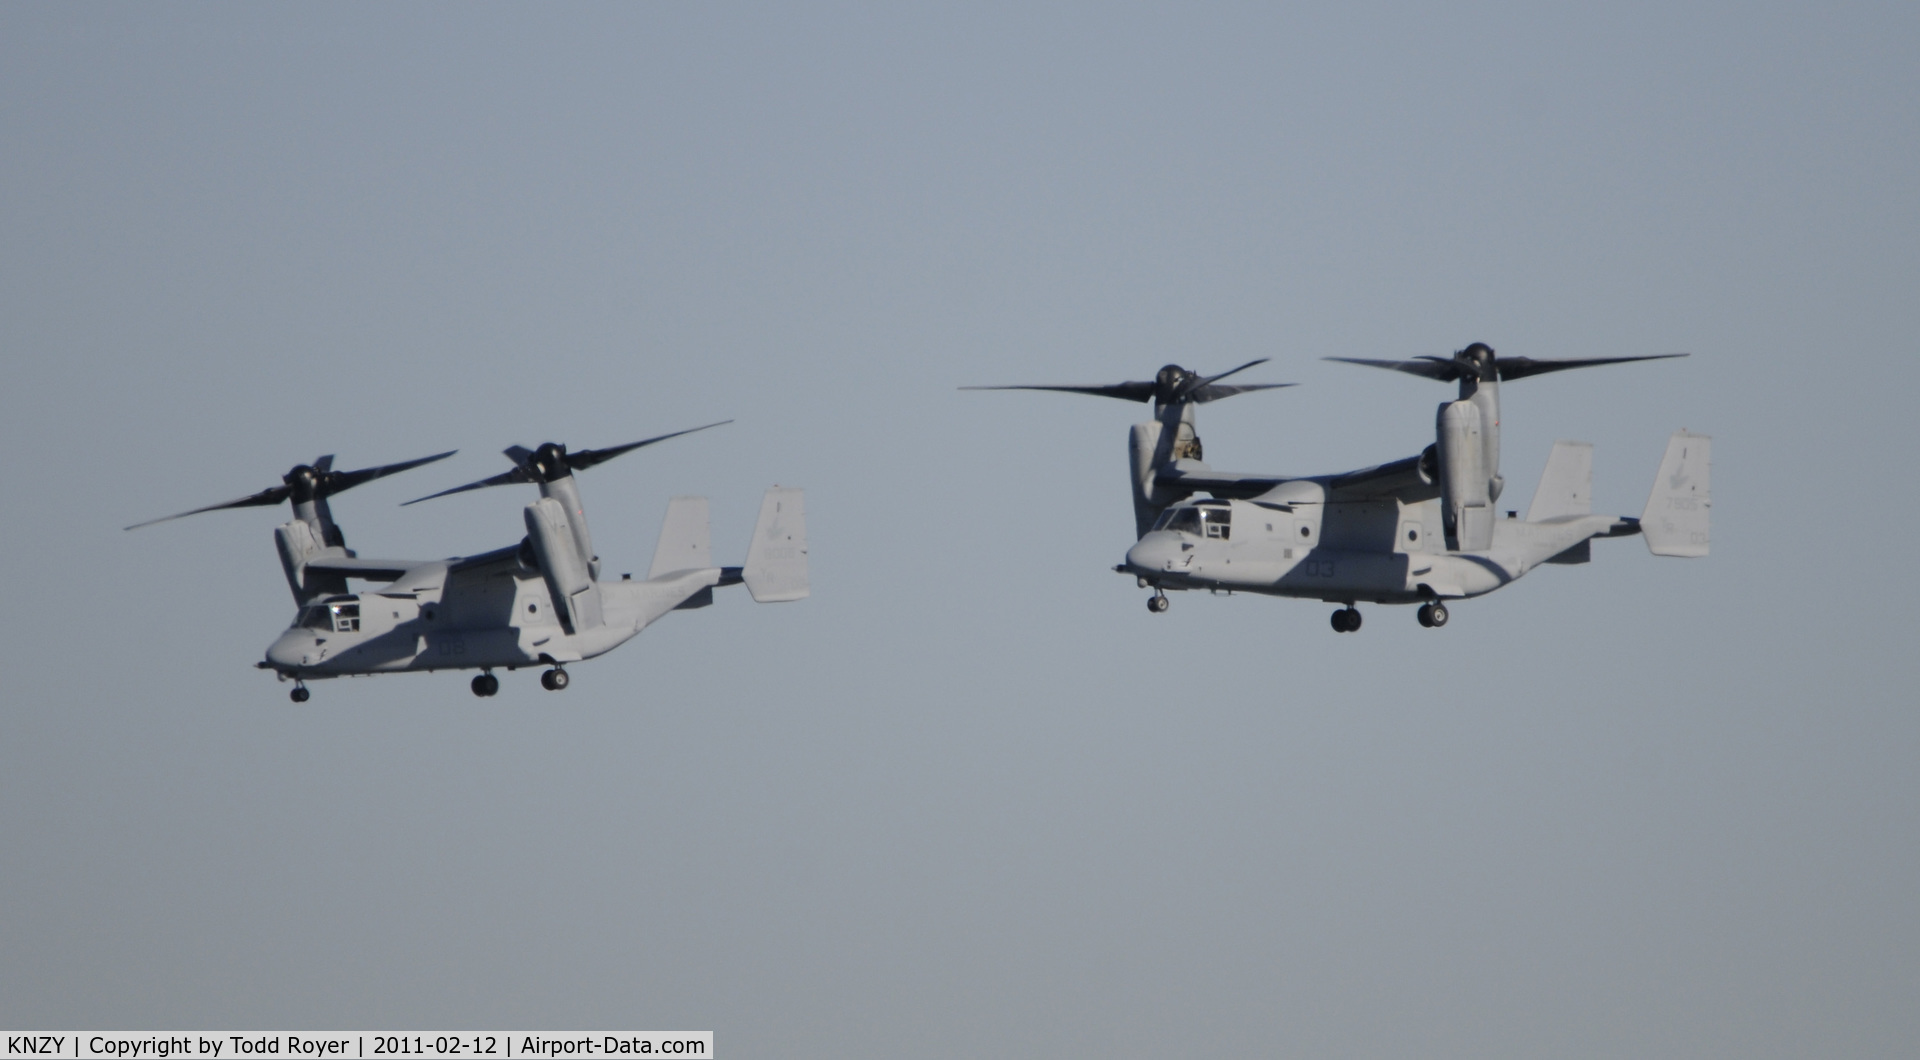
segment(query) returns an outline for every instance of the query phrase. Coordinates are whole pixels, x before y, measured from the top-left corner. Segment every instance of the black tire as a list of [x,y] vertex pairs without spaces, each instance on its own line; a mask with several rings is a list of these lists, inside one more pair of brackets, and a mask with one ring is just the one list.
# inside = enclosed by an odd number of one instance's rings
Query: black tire
[[1450,617],[1447,609],[1444,604],[1436,602],[1430,606],[1429,625],[1433,628],[1439,628],[1446,625]]
[[1345,610],[1347,615],[1346,624],[1346,632],[1354,632],[1360,630],[1362,623],[1362,615],[1357,609],[1349,607]]
[[544,672],[541,679],[544,688],[551,691],[557,691],[564,690],[571,681],[566,671],[557,667]]
[[471,683],[471,689],[474,695],[484,698],[494,696],[498,690],[498,679],[491,674],[483,674],[475,677]]
[[1431,617],[1432,610],[1430,605],[1424,604],[1417,610],[1417,620],[1422,627],[1431,628],[1433,624]]
[[1345,609],[1340,609],[1333,612],[1330,619],[1331,626],[1334,631],[1338,633],[1344,633],[1348,631],[1347,622],[1347,613]]
[[303,687],[297,687],[290,692],[290,697],[291,701],[297,704],[306,702],[310,697],[310,691]]
[[1171,604],[1165,596],[1154,596],[1149,598],[1147,605],[1150,612],[1157,614],[1166,612]]

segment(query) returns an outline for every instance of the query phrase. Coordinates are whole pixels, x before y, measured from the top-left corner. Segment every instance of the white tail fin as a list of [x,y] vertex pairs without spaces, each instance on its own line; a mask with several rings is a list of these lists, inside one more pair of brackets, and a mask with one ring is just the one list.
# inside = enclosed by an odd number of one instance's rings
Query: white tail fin
[[1649,548],[1656,556],[1701,557],[1708,555],[1710,502],[1710,436],[1691,434],[1683,430],[1672,434],[1640,524]]
[[648,575],[650,579],[678,571],[709,568],[713,566],[711,555],[709,506],[708,498],[682,496],[671,498]]
[[1526,517],[1530,523],[1569,516],[1591,515],[1592,445],[1584,442],[1556,441]]
[[775,487],[766,492],[742,573],[744,582],[756,602],[777,602],[803,599],[809,595],[804,495],[801,489]]

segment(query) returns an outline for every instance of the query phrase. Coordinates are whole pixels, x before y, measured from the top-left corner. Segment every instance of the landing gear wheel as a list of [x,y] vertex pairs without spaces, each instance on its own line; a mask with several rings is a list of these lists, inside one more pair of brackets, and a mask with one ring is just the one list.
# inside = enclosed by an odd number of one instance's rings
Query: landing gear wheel
[[1446,625],[1450,617],[1448,610],[1443,603],[1435,602],[1422,609],[1427,612],[1426,623],[1430,628],[1439,628]]
[[1150,612],[1158,614],[1166,612],[1170,605],[1169,599],[1164,594],[1157,594],[1149,598],[1147,605]]
[[471,683],[473,694],[482,698],[494,696],[499,691],[499,683],[498,678],[491,674],[482,674],[474,678]]
[[1417,620],[1422,627],[1430,628],[1434,625],[1431,619],[1432,606],[1429,604],[1423,604],[1417,611]]
[[1362,622],[1361,613],[1351,606],[1333,612],[1330,620],[1333,630],[1341,633],[1357,631],[1360,627]]
[[310,692],[302,685],[297,685],[290,693],[290,698],[293,703],[305,703],[310,697]]
[[544,688],[551,691],[563,690],[568,687],[570,679],[566,670],[556,667],[544,672],[541,677],[541,683]]

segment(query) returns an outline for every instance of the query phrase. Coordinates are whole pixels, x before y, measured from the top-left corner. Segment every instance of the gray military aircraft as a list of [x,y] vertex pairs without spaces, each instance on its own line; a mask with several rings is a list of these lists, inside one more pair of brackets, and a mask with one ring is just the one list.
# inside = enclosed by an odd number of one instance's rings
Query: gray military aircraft
[[[557,443],[505,450],[515,467],[504,473],[416,500],[511,483],[537,484],[541,499],[523,509],[526,535],[519,543],[479,555],[438,560],[363,559],[348,547],[328,508],[328,498],[365,482],[445,458],[452,452],[353,472],[333,471],[331,455],[292,469],[279,485],[245,497],[135,525],[128,530],[207,511],[293,502],[294,518],[274,533],[283,567],[299,611],[257,666],[296,682],[290,697],[296,704],[309,698],[306,680],[393,672],[480,669],[470,686],[476,696],[493,696],[500,688],[493,670],[543,666],[542,687],[557,692],[570,684],[566,664],[603,655],[672,610],[709,606],[714,587],[743,583],[758,602],[793,601],[809,595],[803,492],[779,487],[767,490],[743,567],[718,567],[711,560],[708,501],[700,496],[672,498],[646,580],[600,581],[601,562],[593,547],[574,474],[632,450],[720,424],[711,424],[611,448],[570,452]],[[349,592],[349,579],[366,583],[359,593]]]
[[1051,390],[1154,403],[1154,421],[1132,427],[1130,452],[1137,541],[1116,569],[1155,590],[1147,605],[1155,614],[1168,610],[1167,590],[1241,591],[1340,603],[1330,622],[1337,632],[1357,631],[1362,621],[1357,602],[1417,605],[1420,625],[1436,629],[1450,621],[1446,601],[1480,596],[1510,583],[1541,564],[1589,563],[1591,539],[1642,534],[1654,555],[1697,557],[1708,553],[1710,438],[1681,430],[1672,435],[1646,507],[1640,517],[1594,515],[1590,508],[1592,449],[1589,443],[1557,441],[1524,520],[1514,510],[1497,519],[1493,505],[1505,487],[1499,468],[1499,382],[1566,369],[1679,356],[1686,354],[1559,360],[1500,358],[1485,344],[1475,343],[1451,356],[1398,361],[1328,358],[1458,383],[1458,399],[1439,406],[1435,443],[1416,456],[1343,474],[1298,476],[1218,472],[1205,463],[1194,427],[1195,406],[1218,398],[1291,384],[1223,384],[1218,381],[1267,360],[1257,360],[1211,377],[1169,364],[1153,380],[1090,386],[1019,386],[962,388]]

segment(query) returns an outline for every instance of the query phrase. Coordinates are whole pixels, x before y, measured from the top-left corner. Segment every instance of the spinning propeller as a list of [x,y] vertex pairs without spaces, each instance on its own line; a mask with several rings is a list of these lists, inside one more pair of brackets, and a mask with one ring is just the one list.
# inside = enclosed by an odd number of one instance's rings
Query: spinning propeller
[[532,451],[517,445],[503,451],[515,464],[515,468],[494,476],[405,502],[403,506],[456,493],[494,486],[522,483],[551,482],[570,476],[574,471],[582,471],[635,449],[679,436],[734,422],[729,420],[661,435],[615,447],[569,452],[563,444],[548,442]]
[[1161,407],[1181,403],[1203,403],[1247,392],[1293,386],[1289,383],[1249,384],[1219,384],[1218,381],[1246,369],[1266,362],[1270,358],[1261,358],[1212,376],[1204,376],[1174,364],[1163,367],[1152,381],[1131,381],[1108,385],[1074,386],[1019,385],[1009,386],[973,386],[959,388],[965,390],[1003,390],[1018,389],[1069,392],[1144,402],[1150,399]]
[[309,465],[296,465],[283,478],[283,484],[240,498],[167,516],[126,527],[130,530],[214,510],[260,506],[273,506],[290,499],[297,505],[323,501],[328,497],[369,481],[407,470],[451,456],[456,450],[408,461],[346,472],[332,470],[333,454],[322,456]]
[[1685,357],[1687,353],[1578,359],[1540,360],[1524,357],[1497,358],[1492,348],[1482,343],[1474,343],[1448,357],[1424,355],[1412,360],[1378,360],[1328,356],[1325,360],[1379,367],[1442,381],[1454,381],[1464,379],[1506,381],[1562,370],[1626,362]]

